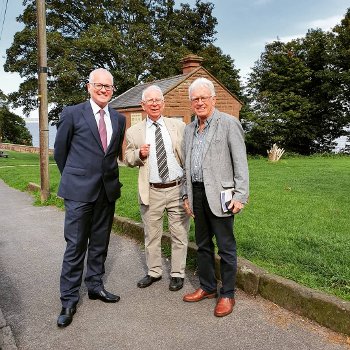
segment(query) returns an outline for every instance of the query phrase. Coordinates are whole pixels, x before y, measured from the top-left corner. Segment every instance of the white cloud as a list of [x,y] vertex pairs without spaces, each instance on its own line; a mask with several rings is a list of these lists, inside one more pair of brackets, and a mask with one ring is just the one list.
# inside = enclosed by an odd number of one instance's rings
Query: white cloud
[[[294,34],[289,35],[285,36],[277,36],[274,38],[269,38],[264,40],[265,45],[266,43],[270,43],[274,41],[279,40],[283,42],[289,42],[298,38],[302,38],[305,37],[309,29],[317,29],[319,28],[324,31],[329,31],[335,26],[340,23],[343,17],[344,16],[334,16],[326,18],[314,20],[309,22],[300,24],[299,29],[300,30],[304,30],[304,33]],[[261,40],[260,42],[255,43],[261,46]]]
[[343,17],[344,16],[333,16],[331,17],[330,17],[322,19],[318,19],[310,22],[306,24],[307,28],[310,29],[314,29],[319,28],[325,31],[329,31],[330,30],[335,26],[340,23]]

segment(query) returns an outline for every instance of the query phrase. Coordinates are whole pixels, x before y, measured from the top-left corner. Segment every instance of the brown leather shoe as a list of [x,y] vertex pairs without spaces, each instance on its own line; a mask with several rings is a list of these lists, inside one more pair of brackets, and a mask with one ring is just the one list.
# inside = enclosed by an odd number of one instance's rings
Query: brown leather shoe
[[218,317],[222,317],[228,315],[233,311],[233,307],[235,304],[235,300],[234,298],[222,297],[218,299],[214,312],[214,315]]
[[208,299],[214,298],[218,295],[217,294],[216,292],[210,292],[210,293],[205,291],[200,288],[195,291],[195,292],[188,294],[184,295],[183,300],[183,301],[188,302],[197,302],[207,298]]

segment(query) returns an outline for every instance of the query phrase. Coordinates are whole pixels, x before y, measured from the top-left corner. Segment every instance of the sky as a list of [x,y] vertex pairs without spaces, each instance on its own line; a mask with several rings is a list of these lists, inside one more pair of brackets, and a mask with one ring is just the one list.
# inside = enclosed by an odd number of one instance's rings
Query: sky
[[[295,38],[305,36],[308,30],[319,28],[328,31],[341,21],[350,6],[349,0],[212,0],[214,7],[213,14],[218,21],[215,45],[221,48],[223,53],[231,56],[234,61],[235,67],[239,69],[242,78],[246,77],[264,50],[266,44],[275,40],[288,41]],[[6,15],[5,10],[6,0],[0,0],[0,30],[2,34],[0,40],[0,89],[6,94],[17,90],[22,78],[16,73],[5,73],[3,68],[6,58],[6,51],[13,42],[14,33],[23,29],[23,25],[15,20],[23,11],[22,0],[14,0],[8,1]],[[176,4],[189,3],[192,7],[196,0],[175,0]]]

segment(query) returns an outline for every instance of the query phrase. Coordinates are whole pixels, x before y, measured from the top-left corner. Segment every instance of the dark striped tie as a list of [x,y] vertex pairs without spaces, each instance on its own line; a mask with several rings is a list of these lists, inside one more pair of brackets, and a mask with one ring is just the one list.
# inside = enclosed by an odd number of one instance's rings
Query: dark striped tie
[[156,126],[155,134],[156,152],[159,175],[162,179],[164,181],[168,176],[169,178],[169,172],[167,162],[167,158],[163,140],[162,135],[159,124],[154,122],[155,128]]

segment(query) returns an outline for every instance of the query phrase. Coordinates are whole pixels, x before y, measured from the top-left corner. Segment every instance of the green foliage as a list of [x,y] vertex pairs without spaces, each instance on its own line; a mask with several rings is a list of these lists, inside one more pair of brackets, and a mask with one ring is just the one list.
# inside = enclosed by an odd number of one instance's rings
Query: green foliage
[[[205,57],[204,66],[216,76],[234,93],[240,94],[239,78],[232,59],[213,45],[217,19],[211,15],[214,5],[197,0],[193,9],[187,4],[183,4],[176,10],[174,0],[103,0],[99,1],[83,0],[62,1],[58,0],[47,0],[46,5],[46,12],[49,75],[48,80],[48,99],[51,106],[48,119],[55,120],[64,106],[78,103],[87,98],[85,85],[90,71],[99,67],[107,68],[113,75],[118,95],[139,83],[181,74],[180,59],[189,53],[201,54]],[[26,114],[37,107],[37,48],[36,13],[35,0],[26,0],[26,7],[23,14],[17,19],[25,25],[23,30],[15,35],[13,44],[7,51],[7,58],[4,67],[5,71],[17,72],[25,79],[18,91],[11,94],[10,98],[14,107],[23,107]]]
[[32,145],[32,137],[29,131],[25,125],[25,121],[19,116],[9,111],[7,104],[7,98],[5,94],[0,90],[0,142],[8,143],[12,143],[26,145]]
[[335,66],[337,67],[339,87],[339,91],[341,94],[340,100],[344,103],[346,108],[349,109],[350,107],[350,88],[349,90],[350,82],[350,17],[350,8],[349,8],[344,18],[342,19],[341,24],[337,25],[333,30],[334,35],[334,43],[333,58],[335,61]]
[[304,38],[285,43],[277,41],[266,45],[265,50],[254,67],[247,84],[247,98],[251,105],[242,110],[243,124],[248,133],[247,138],[247,145],[249,153],[258,153],[263,154],[275,143],[289,151],[307,155],[317,152],[328,152],[333,148],[335,139],[348,133],[344,128],[350,126],[350,71],[349,67],[350,57],[349,45],[350,37],[350,12],[349,10],[341,24],[335,27],[333,33],[320,30],[309,30]]
[[[256,157],[249,159],[251,183],[250,199],[242,214],[235,216],[235,233],[237,240],[239,255],[248,259],[269,271],[293,280],[312,288],[322,290],[340,297],[346,300],[350,300],[350,224],[350,203],[347,190],[350,179],[350,157],[345,155],[318,154],[312,157],[296,156],[290,155],[276,163],[268,162],[266,158]],[[40,183],[39,155],[9,152],[10,157],[6,159],[0,158],[0,178],[12,186],[22,190],[26,189],[28,182]],[[117,202],[116,215],[128,217],[140,223],[140,218],[137,197],[137,184],[138,170],[120,166],[120,174],[123,185],[121,198]],[[63,203],[55,196],[60,178],[58,170],[50,157],[50,188],[52,195],[47,204],[63,207]],[[190,239],[193,240],[193,221],[191,224]]]

